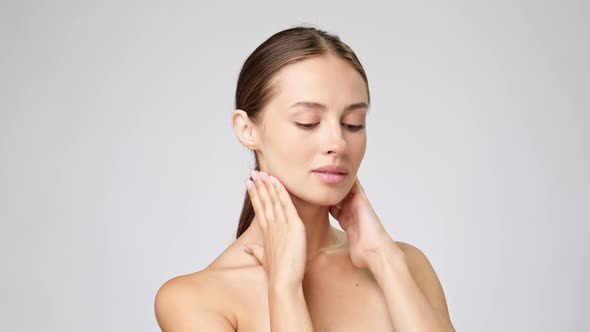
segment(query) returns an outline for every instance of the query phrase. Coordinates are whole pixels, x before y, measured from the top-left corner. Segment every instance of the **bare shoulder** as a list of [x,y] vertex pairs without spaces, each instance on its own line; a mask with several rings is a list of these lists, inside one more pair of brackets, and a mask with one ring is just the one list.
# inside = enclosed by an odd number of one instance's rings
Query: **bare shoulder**
[[235,331],[235,320],[227,312],[225,297],[220,279],[216,278],[216,271],[204,270],[190,274],[175,277],[165,282],[159,289],[155,297],[154,307],[157,320],[162,332],[211,330],[220,331]]
[[432,265],[427,257],[422,250],[411,244],[399,241],[395,241],[396,245],[400,248],[405,255],[406,259],[411,275],[426,298],[427,300],[442,320],[446,321],[449,326],[452,326],[445,295],[440,281]]
[[409,264],[415,265],[419,265],[420,267],[424,267],[424,264],[430,264],[430,263],[424,252],[417,247],[409,243],[400,241],[395,241],[395,243],[403,252],[405,254]]

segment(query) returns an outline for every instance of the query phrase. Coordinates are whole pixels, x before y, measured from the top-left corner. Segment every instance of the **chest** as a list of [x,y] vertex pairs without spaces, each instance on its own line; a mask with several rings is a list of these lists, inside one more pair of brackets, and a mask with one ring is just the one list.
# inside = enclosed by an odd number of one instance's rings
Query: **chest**
[[[305,299],[316,332],[347,332],[360,331],[391,332],[393,329],[386,302],[378,285],[368,272],[361,270],[348,269],[335,271],[327,268],[323,271],[307,274],[303,282],[303,288]],[[247,297],[249,299],[247,304],[238,316],[238,332],[270,331],[267,290],[266,285],[262,283],[257,287],[250,288],[250,292],[257,293]]]

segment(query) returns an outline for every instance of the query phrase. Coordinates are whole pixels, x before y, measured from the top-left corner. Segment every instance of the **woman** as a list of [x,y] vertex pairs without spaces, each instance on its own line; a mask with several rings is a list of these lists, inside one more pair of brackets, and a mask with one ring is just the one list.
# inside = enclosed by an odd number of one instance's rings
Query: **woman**
[[[162,331],[298,331],[453,331],[442,287],[430,263],[419,249],[406,243],[393,241],[370,204],[356,175],[366,150],[366,118],[370,102],[368,82],[363,68],[353,51],[336,36],[312,27],[295,27],[276,33],[257,48],[245,62],[239,76],[236,94],[236,109],[232,116],[233,129],[240,143],[254,152],[255,167],[245,185],[247,190],[235,242],[202,271],[169,279],[159,290],[155,302],[156,316]],[[329,213],[339,222],[344,232],[330,226]]]

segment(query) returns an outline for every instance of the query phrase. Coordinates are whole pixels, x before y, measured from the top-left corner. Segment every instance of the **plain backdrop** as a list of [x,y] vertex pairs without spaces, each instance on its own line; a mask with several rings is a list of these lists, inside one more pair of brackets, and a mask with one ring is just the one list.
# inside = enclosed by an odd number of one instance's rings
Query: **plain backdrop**
[[367,122],[368,147],[359,175],[372,205],[394,239],[414,244],[427,254],[444,287],[452,320],[458,331],[586,331],[590,308],[590,247],[588,243],[590,192],[590,13],[587,1],[375,1],[209,2],[163,1],[17,1],[1,3],[0,102],[0,260],[0,324],[3,331],[159,331],[152,308],[156,291],[169,278],[203,269],[233,241],[245,192],[243,182],[253,164],[252,154],[237,141],[230,124],[238,73],[246,57],[271,34],[299,24],[313,25],[338,35],[356,51],[368,74],[373,103]]

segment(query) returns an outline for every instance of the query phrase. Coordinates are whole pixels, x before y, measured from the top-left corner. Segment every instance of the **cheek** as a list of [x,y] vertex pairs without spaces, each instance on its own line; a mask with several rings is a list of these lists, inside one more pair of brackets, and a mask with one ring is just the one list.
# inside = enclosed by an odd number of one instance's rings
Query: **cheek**
[[271,133],[269,133],[266,146],[267,148],[267,157],[271,170],[275,167],[280,168],[299,168],[304,165],[306,160],[311,156],[314,149],[314,139],[309,135],[303,135],[295,129],[287,128],[278,128]]
[[361,162],[364,156],[366,149],[366,136],[360,137],[353,139],[348,142],[348,151],[349,157],[354,164],[358,166]]
[[299,133],[287,130],[280,133],[276,133],[272,140],[267,145],[265,160],[267,163],[269,171],[275,176],[280,179],[289,192],[299,197],[305,193],[301,191],[303,181],[307,181],[308,173],[312,168],[313,159],[316,148],[313,144],[313,139],[303,136]]

